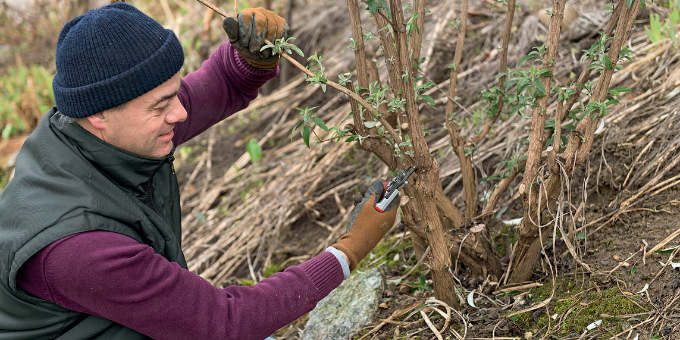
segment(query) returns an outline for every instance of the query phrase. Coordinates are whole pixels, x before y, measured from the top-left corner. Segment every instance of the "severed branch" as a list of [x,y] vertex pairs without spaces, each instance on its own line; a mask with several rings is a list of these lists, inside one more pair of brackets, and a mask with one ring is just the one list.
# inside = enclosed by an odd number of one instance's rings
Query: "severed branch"
[[[384,117],[387,113],[382,111],[378,108],[375,108],[367,102],[358,94],[335,82],[327,80],[325,84],[347,95],[352,99],[358,102],[362,106],[363,106],[371,112],[378,112],[381,114],[376,117],[385,128],[386,130],[394,140],[399,148],[403,148],[398,144],[402,142],[400,136],[395,131],[391,125],[386,121]],[[313,77],[316,75],[290,56],[282,52],[281,56],[303,72],[309,76]],[[213,4],[205,0],[196,0],[224,17],[228,17],[228,14]],[[265,40],[266,43],[273,44],[269,41]]]

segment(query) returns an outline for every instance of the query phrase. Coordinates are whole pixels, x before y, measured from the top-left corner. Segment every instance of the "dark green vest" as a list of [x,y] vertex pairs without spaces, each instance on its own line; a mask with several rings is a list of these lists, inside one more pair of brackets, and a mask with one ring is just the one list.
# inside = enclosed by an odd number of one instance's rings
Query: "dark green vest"
[[41,120],[37,128],[26,141],[17,158],[15,176],[0,195],[0,339],[55,339],[64,340],[87,339],[148,339],[137,332],[108,320],[67,310],[53,303],[31,296],[16,287],[15,281],[18,269],[33,255],[49,244],[66,236],[90,230],[104,230],[124,234],[152,247],[156,252],[186,269],[186,262],[181,249],[181,229],[178,185],[172,164],[172,154],[160,159],[145,158],[122,150],[102,141],[52,108]]

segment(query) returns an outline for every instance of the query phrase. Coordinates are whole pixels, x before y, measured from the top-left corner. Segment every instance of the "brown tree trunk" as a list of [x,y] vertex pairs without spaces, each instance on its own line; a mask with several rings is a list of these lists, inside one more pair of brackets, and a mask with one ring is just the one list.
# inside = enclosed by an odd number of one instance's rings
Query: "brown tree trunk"
[[[538,228],[541,223],[540,216],[549,205],[554,203],[559,193],[562,179],[560,172],[551,173],[546,179],[544,188],[531,188],[525,184],[533,181],[537,174],[529,172],[529,165],[526,167],[524,188],[520,187],[520,191],[524,190],[524,216],[520,228],[520,235],[516,251],[511,262],[512,270],[510,278],[511,283],[526,281],[531,277],[538,258],[540,243],[538,239]],[[612,76],[619,58],[619,53],[623,44],[629,36],[633,21],[640,7],[639,1],[632,1],[630,9],[621,0],[619,5],[622,12],[617,19],[617,26],[613,41],[608,53],[608,57],[613,63],[612,68],[606,69],[600,77],[590,100],[598,102],[603,101],[607,93]],[[589,153],[594,137],[594,131],[601,118],[598,117],[594,119],[584,118],[579,122],[576,130],[580,135],[572,134],[563,155],[566,173],[571,173],[574,166],[582,163]],[[553,30],[554,20],[551,20],[551,33]],[[550,52],[550,40],[547,48]],[[559,33],[559,22],[556,28]],[[539,131],[543,132],[543,124]],[[562,13],[558,13],[560,20]],[[533,164],[537,165],[538,161]],[[562,3],[562,11],[564,7]]]
[[405,191],[410,199],[404,208],[409,210],[409,214],[414,218],[415,226],[421,226],[425,235],[430,246],[432,256],[430,263],[434,292],[436,297],[455,308],[459,308],[459,303],[455,293],[455,288],[451,271],[451,255],[448,242],[450,238],[440,220],[435,198],[435,187],[440,186],[438,177],[439,169],[438,165],[433,161],[432,168],[416,177],[415,184],[409,184]]

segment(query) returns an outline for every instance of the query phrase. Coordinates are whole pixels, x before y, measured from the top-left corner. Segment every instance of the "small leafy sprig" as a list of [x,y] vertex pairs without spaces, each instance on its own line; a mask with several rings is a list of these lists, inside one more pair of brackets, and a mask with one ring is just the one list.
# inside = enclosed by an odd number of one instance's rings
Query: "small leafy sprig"
[[326,84],[327,80],[325,72],[325,68],[322,63],[323,59],[323,55],[319,55],[315,52],[314,54],[307,59],[308,61],[307,69],[314,72],[314,76],[306,76],[306,81],[312,84],[319,84],[324,94],[326,90]]
[[299,56],[304,57],[304,54],[302,50],[294,44],[290,42],[296,38],[294,37],[290,37],[286,39],[282,38],[276,39],[273,44],[267,44],[263,46],[260,50],[261,51],[272,48],[272,55],[280,54],[282,50],[288,54],[292,54],[294,52],[298,54]]
[[326,125],[321,118],[312,115],[312,112],[318,107],[314,106],[315,107],[307,107],[303,108],[297,107],[299,119],[294,126],[291,131],[291,137],[292,139],[296,131],[299,127],[300,129],[301,136],[306,146],[310,148],[310,135],[316,125],[325,131],[329,131],[330,130]]

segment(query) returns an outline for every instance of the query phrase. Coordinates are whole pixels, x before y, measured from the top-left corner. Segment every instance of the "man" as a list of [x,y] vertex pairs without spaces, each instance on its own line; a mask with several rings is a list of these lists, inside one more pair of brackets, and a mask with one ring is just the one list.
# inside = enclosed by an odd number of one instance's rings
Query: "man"
[[56,48],[56,73],[53,83],[56,107],[47,112],[18,155],[15,176],[0,196],[0,339],[261,339],[312,309],[316,303],[341,283],[394,223],[397,208],[393,206],[382,214],[373,207],[383,191],[383,183],[375,182],[355,209],[350,231],[326,251],[299,265],[290,267],[250,287],[231,286],[220,290],[188,270],[181,248],[180,212],[177,181],[172,165],[174,148],[231,114],[243,108],[257,95],[257,89],[277,72],[278,56],[259,51],[266,36],[270,41],[285,34],[284,19],[265,9],[248,9],[239,14],[238,21],[226,18],[223,25],[231,41],[223,43],[197,71],[180,80],[179,71],[183,63],[183,51],[175,35],[129,4],[117,3],[89,12],[68,22],[61,31]]

